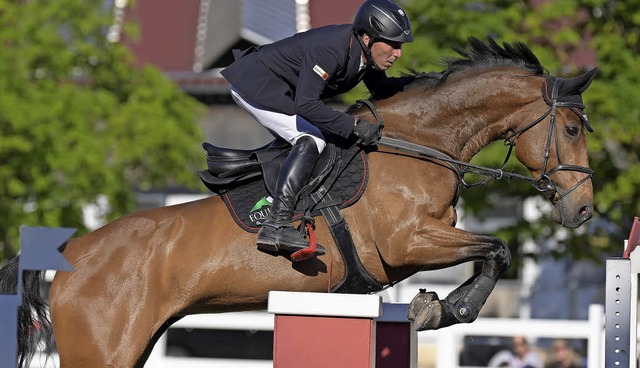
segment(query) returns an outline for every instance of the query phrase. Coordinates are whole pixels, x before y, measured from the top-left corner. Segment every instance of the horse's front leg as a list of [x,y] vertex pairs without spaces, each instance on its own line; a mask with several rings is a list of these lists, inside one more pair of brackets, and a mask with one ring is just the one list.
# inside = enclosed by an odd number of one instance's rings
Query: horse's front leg
[[476,319],[480,310],[491,293],[497,281],[510,266],[511,258],[509,250],[503,240],[490,236],[473,234],[459,229],[452,228],[438,221],[434,221],[426,232],[421,234],[423,244],[412,247],[408,247],[406,257],[415,261],[419,259],[426,263],[425,268],[432,269],[450,266],[474,260],[483,260],[482,270],[473,276],[443,299],[439,299],[435,293],[422,292],[416,296],[410,305],[408,316],[415,324],[417,330],[436,329],[449,326],[456,323],[470,323]]
[[428,292],[422,288],[409,305],[408,315],[408,319],[413,321],[415,326],[416,330],[420,331],[445,327],[458,323],[469,323],[474,321],[477,317],[482,307],[491,293],[497,281],[480,271],[474,275],[464,283],[449,294],[445,299],[441,300],[435,292]]

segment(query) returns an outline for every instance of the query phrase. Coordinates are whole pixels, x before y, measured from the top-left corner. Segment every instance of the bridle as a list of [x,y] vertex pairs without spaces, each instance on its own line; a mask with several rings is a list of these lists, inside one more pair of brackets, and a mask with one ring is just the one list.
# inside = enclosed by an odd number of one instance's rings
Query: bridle
[[[538,191],[543,192],[548,199],[554,204],[558,202],[588,180],[592,179],[594,173],[592,169],[583,166],[568,164],[560,164],[558,134],[556,120],[556,111],[558,107],[562,107],[569,108],[578,115],[583,125],[587,130],[592,131],[587,118],[583,111],[585,107],[582,103],[576,102],[558,101],[558,91],[562,78],[554,78],[551,90],[551,96],[544,99],[550,107],[541,117],[505,138],[505,144],[510,147],[507,160],[517,139],[520,135],[536,125],[550,115],[550,121],[547,136],[541,175],[537,178],[530,180]],[[558,195],[557,186],[555,182],[550,179],[550,175],[561,171],[572,171],[586,174],[586,176],[562,194]],[[548,164],[550,156],[551,144],[555,144],[556,157],[558,164],[553,169],[548,169]],[[550,79],[546,79],[543,85],[543,94],[548,92],[548,84]]]
[[[413,154],[422,157],[439,160],[448,164],[447,166],[457,174],[460,183],[467,188],[483,185],[491,181],[506,178],[509,182],[514,179],[520,180],[531,183],[534,188],[544,194],[554,205],[585,182],[592,179],[594,173],[592,169],[583,166],[560,163],[558,135],[556,120],[556,111],[558,107],[568,108],[578,115],[583,125],[587,130],[592,131],[587,118],[583,111],[585,106],[579,102],[558,100],[558,92],[562,78],[550,77],[543,84],[543,96],[550,108],[538,118],[520,129],[512,133],[505,138],[504,143],[509,149],[501,167],[497,169],[489,168],[454,159],[440,151],[417,144],[398,139],[383,136],[378,143],[378,145]],[[541,175],[535,178],[519,174],[513,171],[505,171],[505,167],[510,158],[518,137],[544,120],[547,116],[551,116],[548,128]],[[587,175],[564,193],[559,193],[555,182],[550,178],[553,174],[562,171],[571,171],[585,174]],[[558,165],[550,169],[548,168],[552,144],[555,144]],[[463,178],[467,174],[472,174],[488,177],[488,179],[474,183],[469,183]],[[383,124],[382,120],[371,102],[367,100],[361,100],[372,112],[378,124]],[[550,80],[552,84],[550,96],[548,94],[548,86]]]

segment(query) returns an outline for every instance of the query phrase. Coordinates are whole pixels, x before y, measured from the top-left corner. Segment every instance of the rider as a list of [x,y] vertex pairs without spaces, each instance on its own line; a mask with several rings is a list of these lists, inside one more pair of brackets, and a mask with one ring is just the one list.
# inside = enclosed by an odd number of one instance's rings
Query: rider
[[[230,82],[232,98],[275,136],[281,137],[293,146],[281,169],[277,182],[270,214],[263,223],[258,235],[258,248],[263,250],[295,252],[308,246],[310,242],[293,227],[292,218],[301,191],[308,181],[315,165],[326,144],[324,135],[333,134],[347,139],[353,134],[363,146],[373,144],[380,138],[380,130],[377,124],[355,118],[349,114],[331,109],[321,100],[349,91],[362,80],[375,98],[386,98],[403,89],[413,78],[409,77],[389,78],[385,72],[402,54],[402,44],[413,40],[409,19],[399,5],[389,0],[367,0],[360,7],[352,24],[326,26],[306,31],[268,45],[250,48],[241,52],[234,50],[236,61],[222,71],[222,75]],[[324,254],[325,250],[318,246],[318,254]]]

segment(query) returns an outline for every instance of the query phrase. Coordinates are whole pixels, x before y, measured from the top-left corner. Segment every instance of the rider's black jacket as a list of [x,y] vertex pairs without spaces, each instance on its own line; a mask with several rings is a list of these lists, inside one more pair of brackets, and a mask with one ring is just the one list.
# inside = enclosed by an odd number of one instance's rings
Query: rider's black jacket
[[326,132],[348,137],[353,130],[354,118],[346,113],[334,110],[323,103],[322,100],[349,91],[362,80],[375,98],[385,98],[401,90],[414,77],[389,78],[384,71],[377,71],[370,67],[360,70],[362,48],[352,31],[352,25],[346,24],[316,28],[264,46],[250,48],[241,52],[234,50],[236,61],[222,71],[222,74],[241,95],[249,100],[260,104],[270,110],[290,115],[299,115]]

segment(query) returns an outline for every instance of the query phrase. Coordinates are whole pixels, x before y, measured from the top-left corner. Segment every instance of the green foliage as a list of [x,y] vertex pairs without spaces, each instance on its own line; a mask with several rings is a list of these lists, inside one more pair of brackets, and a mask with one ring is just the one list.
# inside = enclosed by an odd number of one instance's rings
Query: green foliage
[[58,1],[0,2],[0,44],[4,45],[0,58],[0,220],[0,258],[12,256],[17,248],[19,225],[83,227],[81,216],[83,206],[95,202],[99,194],[109,198],[110,219],[133,210],[134,188],[143,190],[171,185],[196,186],[198,181],[194,173],[201,163],[198,144],[203,138],[196,121],[202,108],[155,68],[135,66],[133,58],[124,45],[106,42],[105,31],[113,22],[112,11],[104,8],[102,0],[60,0]]
[[[621,254],[622,240],[628,237],[631,221],[640,211],[640,91],[637,87],[640,83],[640,2],[633,0],[553,0],[534,6],[531,1],[404,0],[402,4],[411,18],[416,41],[403,47],[403,57],[391,73],[395,74],[402,70],[440,71],[443,67],[440,59],[453,54],[452,47],[465,47],[467,38],[473,36],[482,39],[492,37],[499,42],[522,42],[531,48],[551,74],[570,78],[585,71],[574,63],[575,55],[586,52],[595,52],[599,75],[584,96],[588,115],[596,133],[588,135],[590,154],[590,165],[596,172],[593,182],[595,215],[592,220],[576,231],[569,231],[551,223],[547,217],[533,223],[519,219],[514,225],[503,228],[497,234],[514,247],[528,239],[543,240],[562,232],[560,251],[550,252],[556,255],[571,254],[577,257],[599,258],[606,253]],[[480,215],[492,203],[485,193],[492,193],[499,198],[535,196],[536,192],[528,184],[499,181],[479,188],[467,190],[462,193],[465,212]],[[499,167],[507,150],[498,143],[486,149],[474,159],[474,163],[491,167]],[[526,173],[513,159],[509,166]]]

